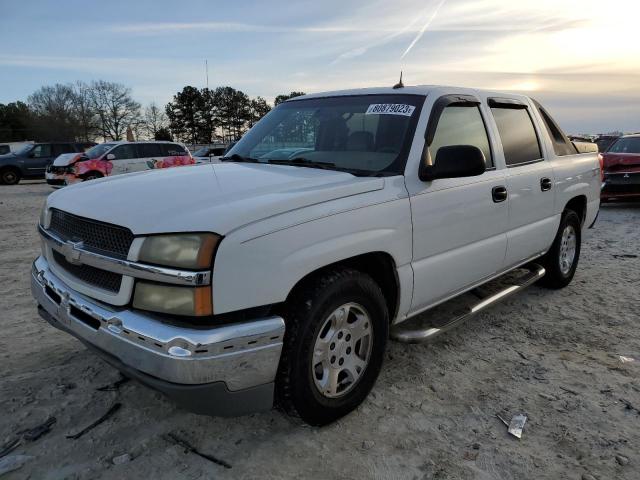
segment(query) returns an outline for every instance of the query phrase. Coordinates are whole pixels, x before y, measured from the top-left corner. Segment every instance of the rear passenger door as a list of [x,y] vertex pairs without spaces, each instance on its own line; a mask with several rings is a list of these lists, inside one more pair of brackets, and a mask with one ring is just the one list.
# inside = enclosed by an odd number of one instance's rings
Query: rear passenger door
[[139,154],[139,158],[132,163],[132,171],[143,171],[156,168],[156,164],[165,156],[162,147],[164,145],[157,143],[139,143],[138,146]]
[[544,158],[540,131],[534,122],[529,103],[521,99],[503,98],[489,98],[488,103],[500,137],[501,150],[507,169],[506,179],[509,211],[509,218],[507,234],[508,246],[505,261],[505,267],[511,267],[520,264],[545,251],[552,242],[557,224],[554,217],[554,173],[550,162]]
[[425,138],[427,152],[434,162],[439,148],[451,145],[474,145],[484,153],[487,169],[482,175],[462,178],[451,178],[421,181],[417,178],[418,172],[407,173],[407,187],[410,197],[413,225],[413,251],[414,291],[412,305],[413,312],[426,308],[495,274],[502,266],[506,249],[507,202],[493,194],[495,189],[505,188],[505,169],[496,169],[492,146],[485,119],[486,113],[477,98],[467,95],[447,95],[437,99],[432,107]]
[[38,144],[29,152],[27,160],[26,158],[24,162],[26,171],[26,175],[32,176],[35,175],[44,175],[47,166],[53,162],[52,144]]

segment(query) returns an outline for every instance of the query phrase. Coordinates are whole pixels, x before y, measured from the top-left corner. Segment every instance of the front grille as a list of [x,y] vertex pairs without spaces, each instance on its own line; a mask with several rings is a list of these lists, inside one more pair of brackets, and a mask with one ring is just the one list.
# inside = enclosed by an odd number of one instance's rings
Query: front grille
[[94,250],[119,258],[126,258],[130,247],[134,237],[131,231],[124,227],[109,224],[95,220],[89,219],[71,214],[57,209],[52,209],[49,229],[63,240],[77,242],[82,241],[84,244],[83,248],[90,250]]
[[86,283],[109,292],[118,293],[120,289],[122,280],[122,276],[118,274],[100,269],[87,265],[75,265],[68,262],[63,255],[53,249],[53,257],[55,261],[61,268],[74,277]]

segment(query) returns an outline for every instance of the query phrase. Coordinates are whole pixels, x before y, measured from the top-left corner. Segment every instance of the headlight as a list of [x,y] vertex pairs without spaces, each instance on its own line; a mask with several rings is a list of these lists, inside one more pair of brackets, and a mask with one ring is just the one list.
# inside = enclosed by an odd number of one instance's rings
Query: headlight
[[143,262],[172,267],[190,269],[202,269],[211,267],[214,251],[220,239],[218,235],[210,233],[187,233],[180,234],[149,236],[143,242],[139,255],[139,260]]
[[133,307],[145,310],[175,315],[200,316],[212,315],[213,311],[211,287],[180,287],[150,283],[139,281],[136,285],[133,303]]

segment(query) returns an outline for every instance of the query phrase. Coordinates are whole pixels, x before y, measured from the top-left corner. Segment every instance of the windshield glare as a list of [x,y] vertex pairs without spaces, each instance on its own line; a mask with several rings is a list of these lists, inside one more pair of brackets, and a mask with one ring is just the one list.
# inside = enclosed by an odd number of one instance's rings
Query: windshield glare
[[234,155],[255,159],[260,162],[301,160],[331,165],[332,169],[348,171],[361,175],[395,175],[403,173],[410,144],[425,96],[413,95],[361,95],[321,98],[285,102],[273,110],[258,123],[227,153],[227,157]]
[[107,143],[103,143],[105,144],[100,144],[93,147],[85,151],[84,154],[88,159],[96,159],[100,157],[105,153],[115,146],[115,144]]
[[31,151],[35,146],[36,145],[30,144],[24,146],[15,152],[16,155],[24,155]]

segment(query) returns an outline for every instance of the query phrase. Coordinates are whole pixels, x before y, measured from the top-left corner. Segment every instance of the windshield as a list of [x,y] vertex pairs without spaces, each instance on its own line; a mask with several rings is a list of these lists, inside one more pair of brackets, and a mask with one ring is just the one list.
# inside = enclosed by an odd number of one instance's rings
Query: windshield
[[633,153],[635,154],[640,153],[640,137],[627,137],[618,139],[607,151],[609,153]]
[[29,144],[24,146],[15,152],[16,155],[24,155],[31,151],[35,146],[34,144]]
[[332,97],[292,101],[283,103],[273,110],[254,126],[226,155],[231,160],[253,160],[263,163],[280,163],[347,171],[359,175],[395,175],[403,173],[411,141],[425,96],[393,94],[389,95],[367,95]]
[[105,153],[115,146],[117,144],[109,143],[103,143],[105,144],[100,144],[93,147],[89,149],[84,152],[84,156],[90,159],[96,159],[100,157]]

